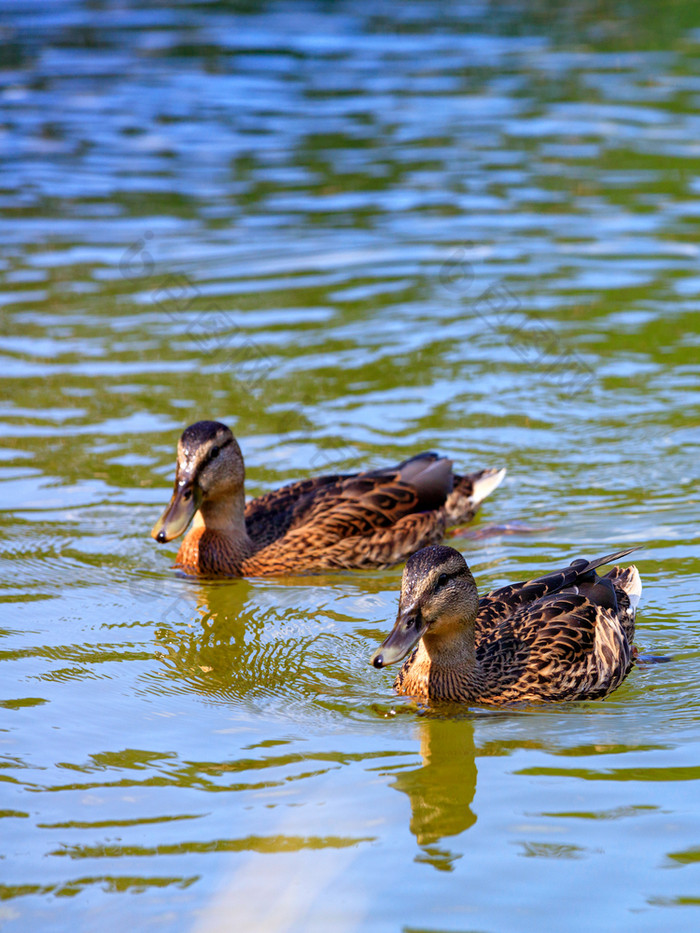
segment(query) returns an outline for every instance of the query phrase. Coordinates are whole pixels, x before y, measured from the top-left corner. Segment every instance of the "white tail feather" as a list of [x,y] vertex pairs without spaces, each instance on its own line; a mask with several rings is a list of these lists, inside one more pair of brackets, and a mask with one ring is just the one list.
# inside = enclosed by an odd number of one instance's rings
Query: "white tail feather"
[[506,475],[506,468],[483,471],[482,475],[473,481],[473,491],[471,497],[471,501],[474,505],[478,505],[500,485]]
[[629,597],[631,610],[635,613],[641,597],[642,589],[642,585],[640,576],[636,566],[632,565],[626,571],[624,578],[620,581],[623,588]]

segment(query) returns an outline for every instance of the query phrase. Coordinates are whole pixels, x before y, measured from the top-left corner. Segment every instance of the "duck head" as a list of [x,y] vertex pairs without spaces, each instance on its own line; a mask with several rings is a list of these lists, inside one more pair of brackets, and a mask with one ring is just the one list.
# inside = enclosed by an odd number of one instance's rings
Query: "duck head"
[[199,508],[206,524],[213,524],[212,519],[218,513],[226,514],[229,510],[226,505],[243,499],[245,472],[241,451],[230,429],[222,423],[213,421],[200,421],[187,428],[178,442],[176,472],[173,495],[166,509],[151,531],[151,536],[160,543],[171,541],[186,530]]
[[371,663],[377,669],[402,660],[421,639],[435,647],[449,648],[451,641],[464,637],[465,626],[473,626],[478,609],[478,595],[475,582],[463,556],[453,548],[437,545],[424,548],[410,557],[403,572],[398,613],[394,628],[372,657]]

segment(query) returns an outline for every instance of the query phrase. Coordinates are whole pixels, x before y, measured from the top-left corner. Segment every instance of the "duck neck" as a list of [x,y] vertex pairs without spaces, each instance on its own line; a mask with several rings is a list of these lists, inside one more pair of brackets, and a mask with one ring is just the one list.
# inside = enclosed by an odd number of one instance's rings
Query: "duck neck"
[[418,669],[422,669],[427,680],[429,695],[436,699],[456,699],[476,700],[483,694],[485,686],[484,676],[476,652],[474,625],[473,621],[465,621],[437,634],[426,633],[419,644],[413,663]]
[[229,547],[233,549],[242,559],[250,555],[254,550],[254,546],[248,534],[245,519],[245,501],[243,488],[239,488],[234,494],[211,501],[206,500],[201,504],[198,515],[200,519],[197,524],[204,527],[204,531],[225,539]]

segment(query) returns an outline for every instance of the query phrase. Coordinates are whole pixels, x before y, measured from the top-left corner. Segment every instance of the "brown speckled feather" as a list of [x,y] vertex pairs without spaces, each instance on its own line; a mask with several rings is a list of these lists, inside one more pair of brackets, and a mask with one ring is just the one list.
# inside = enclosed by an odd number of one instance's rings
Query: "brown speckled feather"
[[[415,487],[401,482],[399,473],[387,472],[344,477],[338,482],[321,485],[318,489],[300,499],[290,511],[284,524],[278,524],[279,534],[244,562],[242,572],[246,574],[283,573],[307,569],[331,569],[390,566],[426,544],[441,540],[445,531],[445,512],[439,505],[435,508],[435,498],[425,499]],[[269,539],[269,526],[262,525]]]
[[351,475],[329,475],[299,481],[279,488],[247,502],[245,508],[245,521],[248,533],[258,547],[262,548],[284,536],[292,524],[299,523],[299,519],[314,502],[319,502],[335,493],[339,485]]
[[479,699],[483,702],[498,703],[604,697],[621,684],[632,665],[632,646],[622,628],[618,615],[599,607],[579,593],[546,595],[529,605],[523,605],[487,632],[480,626],[481,638],[477,638],[476,653],[487,683],[487,688]]

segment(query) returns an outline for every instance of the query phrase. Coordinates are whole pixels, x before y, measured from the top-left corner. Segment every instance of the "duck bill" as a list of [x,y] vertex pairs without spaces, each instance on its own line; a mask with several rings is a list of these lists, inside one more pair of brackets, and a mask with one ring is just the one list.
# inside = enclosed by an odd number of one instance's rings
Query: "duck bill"
[[372,656],[371,663],[375,668],[379,669],[402,660],[418,642],[426,631],[427,627],[421,616],[420,608],[415,606],[400,610],[394,627],[386,639]]
[[201,494],[195,484],[191,482],[177,482],[171,499],[167,507],[151,531],[151,536],[160,543],[166,543],[181,535],[186,530],[201,502]]

